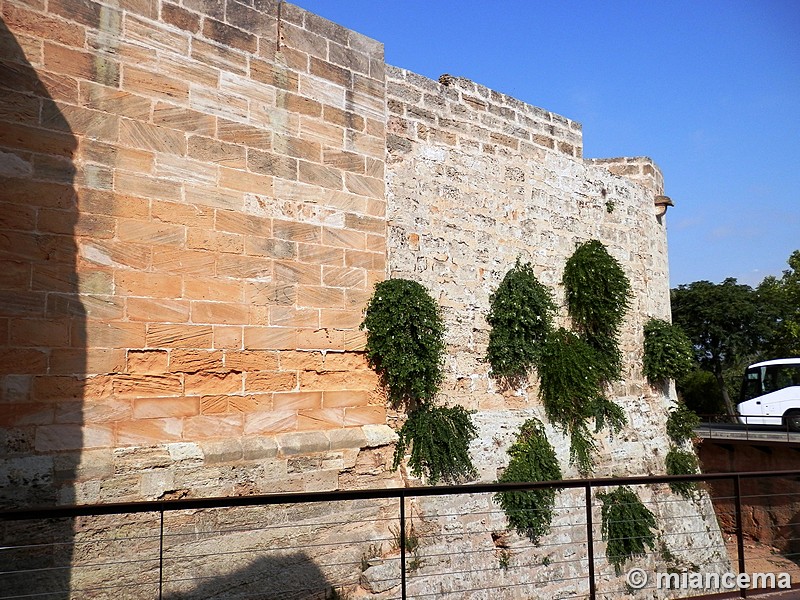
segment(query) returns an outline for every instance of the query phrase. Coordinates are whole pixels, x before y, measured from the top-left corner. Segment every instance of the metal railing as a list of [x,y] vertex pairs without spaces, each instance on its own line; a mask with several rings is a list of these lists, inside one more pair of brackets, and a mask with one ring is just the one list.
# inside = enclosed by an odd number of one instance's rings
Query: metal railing
[[774,420],[782,419],[780,416],[752,415],[748,414],[735,416],[715,414],[701,414],[700,417],[702,421],[696,430],[699,436],[705,439],[725,441],[781,442],[793,444],[800,444],[800,431],[793,430],[789,422],[784,420],[779,423],[764,425],[759,422],[768,417]]
[[[631,486],[659,519],[658,546],[626,563],[626,568],[640,567],[652,575],[644,591],[655,590],[654,574],[660,569],[686,573],[697,572],[755,571],[749,547],[760,535],[784,562],[780,563],[797,582],[800,536],[792,519],[800,512],[800,470],[788,471],[586,479],[531,483],[503,483],[280,494],[61,507],[0,512],[0,598],[95,599],[114,598],[177,600],[209,598],[347,598],[352,589],[381,600],[415,598],[616,598],[632,592],[629,581],[615,573],[606,556],[597,491],[622,485]],[[505,515],[492,498],[497,492],[559,488],[551,530],[536,543],[506,529]],[[688,499],[669,492],[669,484],[692,482],[702,487]],[[759,532],[752,516],[776,523],[772,531]],[[731,537],[730,560],[723,536]],[[742,597],[755,593],[735,590]]]

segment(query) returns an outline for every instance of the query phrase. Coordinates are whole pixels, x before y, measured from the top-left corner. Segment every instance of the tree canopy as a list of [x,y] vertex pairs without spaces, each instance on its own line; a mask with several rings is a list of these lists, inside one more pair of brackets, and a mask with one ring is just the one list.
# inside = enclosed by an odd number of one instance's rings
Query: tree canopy
[[[738,282],[733,278],[725,279],[720,285],[705,280],[681,285],[671,291],[673,321],[683,329],[693,343],[698,368],[713,375],[720,394],[729,413],[734,414],[734,404],[731,399],[731,384],[726,385],[726,378],[735,386],[745,366],[757,361],[783,357],[800,356],[800,250],[796,250],[788,260],[790,269],[784,271],[781,277],[768,276],[755,288]],[[707,386],[708,380],[696,376],[686,378],[678,384],[685,397],[697,396],[696,386],[703,380]]]

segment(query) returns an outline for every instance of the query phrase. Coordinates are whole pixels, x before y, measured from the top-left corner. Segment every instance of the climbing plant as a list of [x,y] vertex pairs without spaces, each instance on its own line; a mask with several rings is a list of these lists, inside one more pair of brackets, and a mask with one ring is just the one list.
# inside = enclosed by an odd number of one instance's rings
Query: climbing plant
[[652,318],[644,325],[644,339],[643,372],[649,381],[656,382],[668,379],[678,379],[692,371],[694,367],[694,354],[690,340],[679,326],[670,323],[664,320]]
[[460,406],[447,407],[437,406],[425,403],[410,412],[406,421],[399,432],[399,440],[395,450],[393,468],[398,468],[407,449],[410,445],[409,466],[414,476],[419,477],[425,475],[432,485],[442,481],[458,481],[476,476],[476,472],[468,451],[469,442],[476,437],[477,431],[471,420],[471,412]]
[[580,472],[586,474],[592,470],[593,462],[592,455],[596,449],[588,423],[591,418],[595,418],[595,432],[607,424],[613,431],[619,431],[627,421],[621,408],[606,397],[603,389],[606,376],[598,351],[581,337],[561,327],[548,337],[543,349],[538,369],[540,380],[540,394],[547,418],[564,432],[570,434],[570,459]]
[[[694,450],[685,450],[679,449],[673,446],[668,453],[665,460],[667,474],[672,475],[686,475],[699,473],[699,462]],[[670,489],[674,492],[688,499],[692,497],[697,489],[697,483],[690,481],[669,482]]]
[[646,548],[655,549],[657,526],[655,516],[641,501],[637,495],[628,486],[620,486],[612,491],[596,494],[602,502],[601,518],[602,522],[602,537],[607,543],[606,555],[609,562],[614,566],[616,575],[621,575],[624,562],[636,556],[645,556]]
[[360,328],[368,330],[365,348],[370,366],[377,372],[386,390],[389,401],[394,408],[412,407],[419,402],[432,400],[438,391],[443,375],[442,371],[445,327],[437,304],[421,284],[405,279],[390,279],[378,283],[366,309],[366,314]]
[[600,365],[607,380],[617,379],[621,371],[621,355],[617,343],[617,338],[624,315],[629,306],[631,293],[630,283],[621,266],[608,252],[603,244],[597,240],[590,240],[578,246],[566,264],[562,279],[565,290],[567,309],[576,330],[585,340],[599,351],[601,361]]
[[[554,449],[547,439],[543,425],[537,419],[533,418],[526,421],[522,426],[515,442],[507,452],[511,457],[509,465],[499,478],[499,482],[527,482],[560,480],[562,475]],[[521,535],[525,535],[534,543],[538,543],[540,537],[549,531],[552,520],[557,489],[549,488],[523,491],[510,491],[497,493],[494,498],[505,512],[509,527],[514,527]]]
[[685,406],[682,402],[678,402],[669,412],[666,424],[666,432],[668,436],[677,446],[691,440],[695,437],[695,429],[700,425],[700,418],[692,411]]
[[438,407],[433,404],[443,377],[444,334],[445,330],[439,307],[424,287],[419,283],[404,279],[390,279],[377,284],[367,307],[361,328],[367,330],[366,351],[370,366],[377,372],[386,391],[389,402],[394,409],[406,409],[407,419],[399,432],[399,440],[395,448],[394,469],[398,468],[406,452],[410,449],[409,467],[416,477],[426,476],[431,483],[442,481],[456,481],[476,474],[469,453],[469,442],[477,436],[470,412],[461,407]]
[[491,328],[486,357],[491,366],[492,374],[498,377],[514,378],[524,376],[529,368],[535,365],[540,354],[542,345],[552,326],[552,321],[556,308],[550,291],[538,281],[530,264],[517,261],[515,266],[507,272],[500,285],[490,298],[491,305],[487,320]]

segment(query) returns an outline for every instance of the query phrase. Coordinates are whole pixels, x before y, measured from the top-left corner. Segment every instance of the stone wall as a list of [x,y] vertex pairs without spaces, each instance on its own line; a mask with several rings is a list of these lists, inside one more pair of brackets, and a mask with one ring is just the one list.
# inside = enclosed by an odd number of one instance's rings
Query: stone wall
[[[297,451],[356,449],[366,438],[361,425],[386,424],[385,409],[362,355],[361,310],[372,287],[385,273],[384,129],[385,95],[383,45],[292,6],[270,1],[260,3],[144,0],[111,5],[87,0],[49,2],[3,1],[4,22],[0,170],[3,176],[0,347],[2,370],[3,496],[6,501],[87,502],[158,497],[175,489],[203,493],[192,481],[181,481],[182,456],[202,457],[204,466],[264,457],[263,438],[283,459]],[[137,448],[156,446],[160,455],[172,457],[175,469],[156,478],[150,470],[136,481]],[[251,490],[299,489],[295,478],[280,468]],[[322,477],[299,488],[337,487],[336,477]],[[227,494],[248,482],[228,482],[206,493]],[[100,479],[121,471],[129,474],[119,485]]]
[[[384,64],[382,44],[276,0],[118,0],[0,0],[0,178],[0,443],[0,500],[3,505],[104,502],[419,484],[405,473],[390,470],[397,415],[390,414],[363,353],[362,312],[374,284],[388,276],[419,280],[434,294],[446,315],[448,355],[441,401],[473,408],[480,435],[471,448],[482,481],[495,481],[520,423],[542,413],[534,380],[517,390],[498,387],[485,362],[489,297],[518,257],[529,262],[562,305],[561,272],[577,243],[596,237],[624,267],[635,292],[623,329],[624,378],[611,391],[631,422],[618,436],[598,435],[597,475],[661,473],[666,449],[664,422],[675,391],[650,388],[641,373],[642,327],[648,317],[670,317],[665,226],[654,214],[654,197],[663,193],[662,175],[649,158],[584,159],[580,124],[459,78],[444,75],[438,83]],[[431,589],[445,566],[482,573],[497,570],[498,539],[523,562],[537,552],[505,531],[505,519],[488,496],[408,503],[433,557],[415,572],[415,592]],[[643,492],[667,521],[673,554],[693,545],[692,565],[710,565],[721,556],[697,549],[719,540],[708,503],[675,500],[662,488]],[[585,551],[580,544],[580,496],[560,494],[559,545],[547,561],[574,566],[536,571],[543,581],[585,575]],[[384,564],[358,565],[361,550],[354,542],[326,556],[332,563],[361,566],[367,590],[393,592],[397,574]],[[366,522],[364,545],[379,535],[390,541],[388,504],[375,502],[338,515]],[[112,524],[101,520],[61,532],[76,543],[101,538]],[[547,426],[563,467],[568,465],[568,446],[558,429]],[[334,526],[317,528],[301,540],[339,540]],[[212,554],[219,545],[239,546],[233,534],[197,544]],[[179,522],[188,532],[206,517],[200,512]],[[252,518],[246,512],[228,516],[236,527]],[[570,585],[554,582],[547,593],[569,593]],[[274,538],[262,531],[257,547],[269,548]],[[11,543],[20,532],[11,528],[1,541]],[[265,575],[247,572],[248,586]]]

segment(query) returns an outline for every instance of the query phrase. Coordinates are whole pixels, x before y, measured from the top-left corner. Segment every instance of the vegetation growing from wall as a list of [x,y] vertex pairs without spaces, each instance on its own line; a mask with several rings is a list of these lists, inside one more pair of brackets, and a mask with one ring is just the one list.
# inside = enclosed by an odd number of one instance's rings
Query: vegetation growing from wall
[[400,431],[394,457],[393,468],[398,468],[406,451],[410,446],[410,457],[408,463],[413,475],[417,477],[426,476],[432,485],[442,481],[455,481],[475,477],[476,471],[471,461],[468,449],[469,442],[476,437],[477,432],[471,420],[471,412],[460,406],[447,407],[435,406],[425,403],[410,412],[406,421]]
[[432,401],[438,390],[443,376],[442,371],[445,327],[437,304],[421,284],[405,279],[390,279],[378,283],[366,309],[366,313],[360,329],[367,329],[366,353],[370,365],[378,374],[386,390],[389,401],[394,408],[414,408],[418,402]]
[[476,430],[471,420],[471,412],[461,407],[440,407],[433,404],[442,379],[445,328],[438,306],[424,287],[418,283],[404,279],[392,279],[378,283],[368,304],[361,328],[367,330],[366,351],[370,366],[378,372],[390,403],[396,409],[404,408],[409,416],[400,431],[393,462],[395,470],[400,464],[406,452],[410,448],[409,466],[416,477],[426,476],[432,484],[442,481],[457,481],[463,478],[474,476],[475,472],[468,450],[470,441],[476,437]]
[[681,328],[664,320],[652,318],[644,325],[644,338],[643,371],[648,380],[653,383],[669,379],[678,379],[689,373],[694,367],[694,352],[690,341]]
[[570,458],[582,474],[591,471],[593,463],[592,455],[596,449],[588,424],[589,419],[596,418],[596,431],[607,422],[617,432],[625,423],[625,417],[621,409],[603,395],[604,374],[597,351],[580,336],[561,328],[550,334],[544,348],[539,366],[540,394],[547,418],[565,433],[570,435]]
[[598,493],[597,497],[602,501],[601,517],[602,521],[602,537],[607,543],[606,555],[609,563],[613,565],[617,576],[621,575],[624,563],[633,557],[646,555],[648,549],[655,549],[657,526],[655,516],[641,501],[637,495],[628,486],[620,486],[612,491],[604,493]]
[[[501,476],[498,482],[527,482],[560,480],[562,475],[554,449],[547,439],[542,423],[535,418],[527,420],[522,426],[517,439],[508,451],[511,458],[510,463]],[[557,489],[549,488],[524,491],[515,491],[501,492],[495,495],[495,499],[505,512],[509,527],[515,528],[520,535],[526,535],[534,544],[538,543],[540,537],[549,531],[552,520]]]
[[604,376],[609,381],[618,378],[621,370],[621,355],[617,343],[617,337],[626,311],[630,304],[631,285],[621,266],[608,252],[603,244],[597,240],[590,240],[578,246],[566,263],[562,281],[565,288],[567,308],[576,331],[582,335],[586,341],[601,353],[600,367],[604,369]]
[[552,321],[556,308],[550,291],[538,281],[530,264],[518,262],[507,273],[497,290],[490,298],[491,305],[487,320],[491,328],[486,358],[490,364],[494,376],[512,379],[523,377],[527,374],[528,369],[536,364],[541,353],[542,346],[552,326]]
[[[699,462],[694,450],[682,450],[672,446],[665,459],[666,469],[668,475],[686,475],[699,473]],[[684,481],[682,482],[673,482],[669,484],[671,490],[687,499],[693,496],[697,488],[696,482]]]
[[687,408],[683,403],[679,402],[675,407],[670,410],[666,424],[666,431],[669,438],[677,445],[681,445],[695,437],[695,429],[699,426],[700,420],[698,416],[692,411]]

